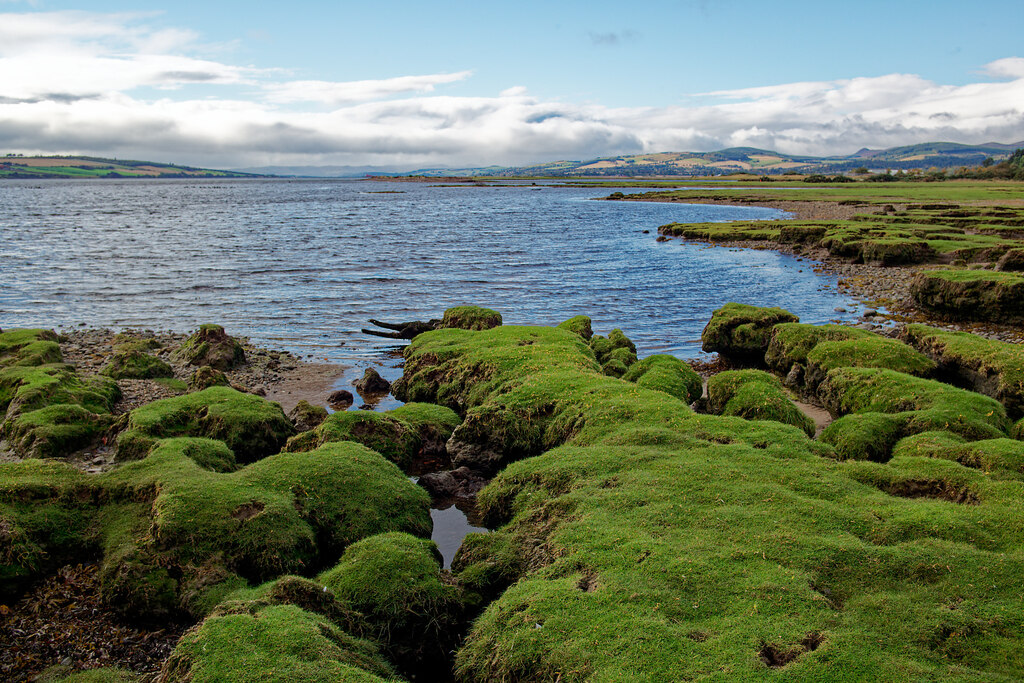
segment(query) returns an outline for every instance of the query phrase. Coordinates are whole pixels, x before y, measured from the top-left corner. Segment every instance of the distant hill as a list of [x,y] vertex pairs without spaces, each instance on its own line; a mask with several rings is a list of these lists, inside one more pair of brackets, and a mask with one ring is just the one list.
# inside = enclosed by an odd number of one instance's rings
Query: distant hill
[[157,163],[145,161],[121,160],[81,156],[8,156],[0,156],[0,179],[81,178],[175,178],[228,177],[254,177],[254,174]]
[[[489,174],[503,176],[575,176],[590,177],[613,176],[698,176],[745,172],[760,174],[807,173],[837,173],[866,167],[872,170],[926,168],[950,168],[979,165],[990,156],[995,162],[1008,158],[1015,149],[1024,147],[1024,141],[1014,144],[987,143],[980,145],[966,145],[955,143],[927,143],[881,150],[863,149],[852,155],[827,157],[788,155],[772,151],[746,147],[725,149],[711,152],[675,152],[608,157],[582,161],[561,161],[507,169]],[[467,175],[462,169],[445,169],[445,175]]]

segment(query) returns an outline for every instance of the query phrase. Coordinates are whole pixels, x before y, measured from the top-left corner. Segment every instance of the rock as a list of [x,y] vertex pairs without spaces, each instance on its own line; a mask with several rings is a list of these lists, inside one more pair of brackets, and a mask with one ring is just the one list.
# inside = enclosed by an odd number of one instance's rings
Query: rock
[[242,346],[235,339],[228,335],[220,325],[204,324],[183,343],[173,354],[174,360],[195,366],[202,366],[207,365],[220,371],[228,370],[245,363],[246,359]]
[[878,311],[874,309],[867,309],[863,314],[862,318],[870,318],[875,317],[879,315]]
[[833,312],[840,313],[846,313],[847,309],[843,307],[835,307]]
[[1024,248],[1009,249],[996,263],[995,270],[1000,271],[1024,271]]
[[790,369],[783,382],[785,386],[793,388],[803,387],[804,378],[804,366],[796,362]]
[[338,390],[331,393],[328,397],[328,404],[336,410],[342,410],[346,409],[354,403],[354,397],[352,393],[346,390]]
[[486,484],[487,480],[481,475],[464,466],[453,470],[426,474],[419,478],[419,483],[435,498],[463,498],[475,496]]
[[373,368],[368,368],[364,373],[363,377],[353,382],[357,390],[360,395],[373,394],[380,394],[389,392],[391,387],[390,383],[379,375]]
[[300,400],[288,415],[289,418],[298,431],[303,432],[313,429],[322,423],[328,416],[327,410],[321,406],[315,406],[304,400]]
[[196,369],[189,381],[189,389],[192,391],[199,391],[214,386],[229,386],[229,381],[226,375],[221,371],[206,365]]

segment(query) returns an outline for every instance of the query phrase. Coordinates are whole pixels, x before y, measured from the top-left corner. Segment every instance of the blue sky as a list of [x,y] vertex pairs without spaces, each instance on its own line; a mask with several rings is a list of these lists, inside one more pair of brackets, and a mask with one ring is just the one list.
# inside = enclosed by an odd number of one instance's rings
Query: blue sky
[[279,4],[178,0],[174,3],[114,1],[0,0],[0,150],[132,156],[206,165],[315,164],[451,165],[516,163],[655,151],[705,150],[742,144],[795,153],[825,154],[933,140],[1015,142],[1024,139],[1024,60],[1017,46],[1024,12],[1019,2],[806,2],[725,0],[697,2],[294,2]]

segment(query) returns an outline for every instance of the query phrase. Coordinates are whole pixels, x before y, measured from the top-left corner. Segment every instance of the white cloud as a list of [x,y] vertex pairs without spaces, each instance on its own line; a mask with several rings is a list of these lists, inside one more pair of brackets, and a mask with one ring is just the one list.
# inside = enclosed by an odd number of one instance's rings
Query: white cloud
[[883,147],[937,140],[972,142],[1024,140],[1024,59],[1010,56],[984,66],[986,75],[1000,79],[957,86],[935,83],[912,74],[784,84],[703,94],[716,103],[690,106],[610,108],[596,104],[544,100],[530,95],[523,85],[511,87],[492,97],[444,96],[443,86],[470,78],[470,71],[345,82],[297,80],[282,70],[250,68],[199,56],[198,36],[189,31],[152,28],[149,14],[34,13],[0,14],[0,151],[95,154],[224,167],[275,164],[400,164],[405,165],[522,164],[561,158],[579,159],[646,151],[703,151],[731,146],[754,146],[801,154],[850,153],[861,147]]
[[380,99],[398,94],[414,92],[432,92],[437,85],[455,82],[468,78],[472,72],[464,71],[458,73],[395,77],[389,79],[342,82],[314,81],[291,81],[264,85],[267,101],[280,103],[303,102],[316,102],[334,105]]

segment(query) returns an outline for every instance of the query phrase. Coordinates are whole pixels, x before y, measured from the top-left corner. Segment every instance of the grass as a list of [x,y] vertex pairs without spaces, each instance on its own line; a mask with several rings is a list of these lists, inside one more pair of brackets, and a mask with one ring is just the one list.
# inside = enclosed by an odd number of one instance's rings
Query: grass
[[750,420],[769,420],[795,426],[803,430],[808,436],[813,437],[815,432],[815,425],[812,419],[799,410],[787,396],[780,381],[775,376],[760,370],[739,370],[722,372],[711,377],[708,382],[708,404],[710,412],[720,415],[740,417]]
[[703,392],[703,384],[701,378],[689,365],[675,357],[667,354],[656,354],[647,357],[632,365],[622,377],[626,381],[632,382],[643,388],[662,391],[688,404],[700,398]]
[[885,463],[835,461],[835,453],[789,425],[693,414],[678,398],[604,376],[578,335],[549,329],[507,326],[484,332],[435,332],[419,336],[406,351],[405,389],[423,399],[433,395],[460,407],[471,423],[482,446],[502,453],[516,424],[536,443],[502,471],[479,497],[483,513],[498,531],[470,543],[454,565],[466,583],[500,596],[478,617],[456,659],[461,678],[472,680],[677,680],[703,677],[758,681],[774,675],[807,680],[1014,677],[1024,668],[1019,642],[1024,630],[1018,586],[1023,563],[1024,511],[1018,482],[989,478],[981,471],[946,459],[900,456]]
[[919,272],[911,283],[910,292],[915,302],[925,310],[937,316],[950,319],[987,320],[1003,322],[1024,321],[1024,276],[1017,273],[986,270],[951,269]]
[[780,308],[765,308],[739,303],[728,303],[714,311],[711,319],[707,324],[701,334],[702,348],[705,352],[717,352],[724,357],[740,361],[762,362],[775,326],[784,323],[795,323],[800,320],[794,315]]
[[233,451],[239,462],[251,462],[279,451],[295,430],[279,405],[256,396],[239,392],[229,387],[215,386],[201,391],[151,402],[132,411],[124,422],[124,430],[117,437],[117,459],[122,461],[142,458],[158,440],[178,436],[193,436],[222,440]]
[[137,350],[118,351],[110,356],[108,361],[100,371],[100,374],[116,379],[140,379],[173,378],[174,372],[170,365],[156,357]]
[[440,328],[454,328],[472,330],[483,330],[502,325],[502,318],[501,314],[491,309],[474,306],[456,306],[448,309],[444,312]]
[[967,333],[946,331],[918,324],[906,326],[905,335],[910,344],[923,351],[940,364],[944,371],[953,373],[964,383],[980,393],[991,396],[1002,403],[1012,417],[1024,417],[1024,349],[1019,345],[988,339]]

